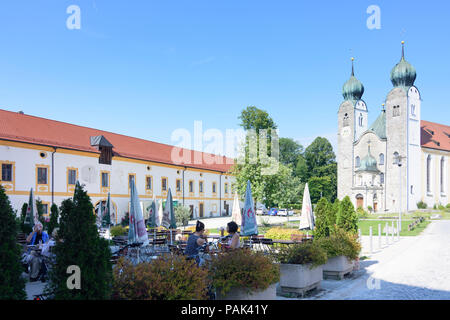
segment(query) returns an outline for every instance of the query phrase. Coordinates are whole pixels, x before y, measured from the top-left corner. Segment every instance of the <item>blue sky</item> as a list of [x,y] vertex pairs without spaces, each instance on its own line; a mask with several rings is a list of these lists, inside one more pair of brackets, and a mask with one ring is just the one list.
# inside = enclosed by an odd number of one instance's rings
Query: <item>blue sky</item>
[[[269,112],[279,127],[281,136],[294,138],[307,146],[316,136],[325,136],[335,144],[337,125],[336,113],[342,100],[342,85],[349,78],[351,69],[350,57],[354,56],[356,75],[363,83],[366,89],[363,99],[368,103],[370,123],[375,120],[392,85],[389,78],[390,71],[401,57],[401,40],[406,40],[406,59],[416,67],[418,75],[416,83],[422,94],[422,119],[447,124],[450,118],[448,95],[450,84],[450,1],[359,1],[207,0],[175,1],[170,0],[124,1],[91,0],[51,1],[28,1],[17,0],[0,2],[0,108],[29,114],[171,144],[171,133],[179,127],[193,131],[194,120],[202,120],[204,130],[211,128],[222,130],[237,128],[239,112],[248,105],[254,105]],[[67,7],[74,4],[81,8],[81,30],[70,30],[66,28]],[[369,30],[366,25],[368,6],[375,4],[381,8],[381,30]]]

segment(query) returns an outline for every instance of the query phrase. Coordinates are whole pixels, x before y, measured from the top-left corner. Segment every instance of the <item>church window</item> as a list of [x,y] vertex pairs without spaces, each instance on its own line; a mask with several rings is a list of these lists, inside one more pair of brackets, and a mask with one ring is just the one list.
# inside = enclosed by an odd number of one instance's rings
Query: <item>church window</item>
[[349,126],[349,117],[347,113],[344,115],[343,124],[344,127]]
[[399,162],[399,154],[398,152],[394,152],[393,157],[394,155],[394,165],[397,165]]
[[384,165],[385,158],[383,153],[382,152],[379,156],[379,163],[380,165]]
[[400,106],[398,105],[396,106],[394,106],[393,109],[393,117],[401,116],[400,115]]
[[416,107],[413,103],[411,106],[411,114],[414,116],[416,116]]
[[359,117],[359,126],[362,127],[363,125],[363,117],[362,112]]
[[358,169],[360,166],[360,158],[358,155],[355,160],[355,165]]
[[385,176],[384,178],[384,173],[381,173],[380,176],[380,184],[384,184]]
[[429,155],[428,154],[426,166],[427,178],[427,192],[431,192],[431,156]]

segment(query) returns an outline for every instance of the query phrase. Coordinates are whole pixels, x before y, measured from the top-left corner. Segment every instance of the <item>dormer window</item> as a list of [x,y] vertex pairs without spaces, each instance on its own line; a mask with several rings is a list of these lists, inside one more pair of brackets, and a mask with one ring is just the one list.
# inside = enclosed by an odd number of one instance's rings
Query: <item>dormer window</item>
[[90,137],[91,142],[91,146],[95,146],[100,152],[99,162],[100,164],[104,164],[111,165],[112,161],[113,150],[113,146],[103,135],[99,136]]

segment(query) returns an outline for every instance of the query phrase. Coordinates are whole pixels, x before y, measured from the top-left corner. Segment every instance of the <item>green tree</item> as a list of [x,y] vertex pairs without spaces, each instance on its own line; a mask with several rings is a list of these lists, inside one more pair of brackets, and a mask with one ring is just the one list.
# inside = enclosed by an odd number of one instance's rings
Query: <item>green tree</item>
[[280,138],[279,141],[279,145],[280,153],[279,151],[280,158],[280,162],[284,164],[285,165],[292,165],[292,167],[295,167],[298,161],[298,159],[302,154],[303,150],[303,146],[294,140],[290,138]]
[[51,235],[54,229],[58,227],[58,219],[59,213],[57,205],[53,203],[51,207],[51,211],[50,220],[48,224],[48,234]]
[[0,184],[0,268],[1,272],[0,279],[0,300],[21,300],[26,299],[25,286],[25,282],[21,275],[22,273],[21,260],[21,250],[17,243],[17,236],[18,230],[13,209],[3,187]]
[[295,166],[295,176],[299,177],[301,181],[306,183],[308,181],[309,177],[308,167],[307,164],[306,160],[303,155],[300,155],[297,160],[297,162]]
[[329,206],[329,210],[327,214],[328,225],[331,231],[332,228],[333,229],[337,222],[337,216],[339,211],[340,203],[339,199],[336,199],[334,203],[333,204]]
[[25,224],[25,221],[28,207],[28,203],[24,203],[21,210],[20,223],[21,221],[21,231],[27,235],[32,232],[32,228],[29,226],[31,225]]
[[[93,210],[94,209],[89,196],[78,183],[75,188],[73,199],[71,198],[64,200],[61,205],[61,212],[60,223],[57,240],[54,250],[56,261],[49,276],[50,281],[46,289],[46,293],[54,293],[55,299],[68,300],[83,300],[110,299],[112,275],[112,268],[110,260],[111,256],[108,241],[100,237],[95,224],[96,220]],[[67,285],[67,280],[70,275],[67,272],[68,267],[73,265],[78,266],[81,272],[81,289],[69,289]]]
[[330,201],[332,200],[332,190],[333,186],[331,184],[331,178],[327,176],[323,176],[325,177],[313,177],[309,179],[308,183],[310,192],[311,200],[312,203],[317,203],[321,197],[325,197],[326,198]]
[[315,216],[316,220],[315,221],[314,238],[316,239],[325,237],[329,237],[330,231],[328,219],[328,213],[330,209],[330,205],[327,199],[325,198],[321,198],[318,202],[316,207],[315,210]]
[[176,220],[177,226],[187,226],[190,220],[190,208],[182,205],[176,205],[174,209],[175,218]]
[[255,129],[258,134],[260,129],[276,129],[276,124],[266,111],[259,109],[254,106],[249,106],[242,111],[240,116],[237,118],[241,120],[240,126],[245,130]]
[[335,155],[331,144],[326,138],[318,137],[305,149],[304,156],[307,163],[308,170],[310,171],[311,176],[314,175],[320,176],[320,168],[326,166],[330,164],[335,163]]
[[353,204],[347,195],[340,203],[337,218],[337,226],[349,232],[356,233],[358,232],[358,216],[356,212]]

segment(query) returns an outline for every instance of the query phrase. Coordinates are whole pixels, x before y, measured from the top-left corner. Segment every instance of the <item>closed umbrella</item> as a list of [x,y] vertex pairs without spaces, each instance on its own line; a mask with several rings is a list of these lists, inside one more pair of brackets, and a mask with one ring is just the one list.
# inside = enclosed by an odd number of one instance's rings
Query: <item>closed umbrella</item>
[[176,221],[174,213],[173,202],[171,193],[171,189],[169,188],[167,196],[167,198],[163,214],[161,225],[166,228],[171,230],[170,232],[171,238],[171,243],[172,245],[172,229],[176,229],[177,225],[176,226]]
[[156,204],[156,200],[154,196],[152,203],[148,209],[149,213],[149,217],[147,225],[151,228],[155,228],[158,226],[157,223],[156,214],[157,216]]
[[131,180],[130,212],[129,214],[130,220],[129,225],[128,244],[137,243],[143,243],[143,245],[148,245],[149,241],[144,219],[136,187],[134,180]]
[[96,222],[98,227],[102,226],[103,213],[102,206],[102,201],[101,199],[98,205],[97,216]]
[[156,221],[157,221],[157,225],[160,226],[162,225],[163,209],[163,205],[162,207],[163,200],[161,199],[159,203],[158,213]]
[[302,213],[300,219],[300,224],[299,229],[301,230],[306,229],[313,230],[315,225],[313,212],[312,207],[309,190],[308,185],[306,182],[304,192],[302,206]]
[[245,197],[244,210],[242,218],[242,235],[245,236],[258,235],[258,229],[255,212],[254,207],[253,199],[252,197],[250,181],[248,179],[247,184]]
[[241,225],[242,221],[241,209],[240,208],[238,196],[237,192],[235,192],[234,200],[233,204],[232,213],[232,221],[236,222],[237,225]]

